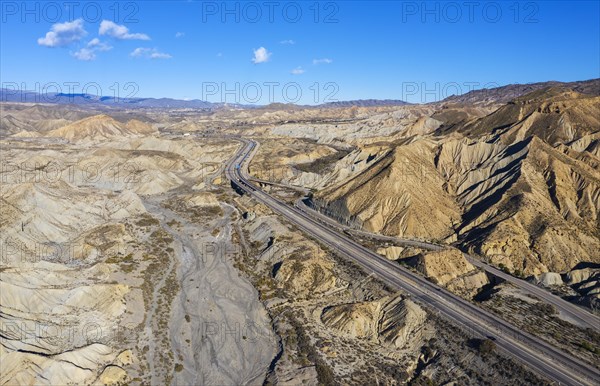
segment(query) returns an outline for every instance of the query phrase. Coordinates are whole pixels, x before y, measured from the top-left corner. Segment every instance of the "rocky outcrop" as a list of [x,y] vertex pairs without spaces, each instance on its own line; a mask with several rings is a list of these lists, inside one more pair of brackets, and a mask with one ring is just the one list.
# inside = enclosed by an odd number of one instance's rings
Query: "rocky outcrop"
[[577,302],[590,308],[596,311],[600,311],[600,269],[597,265],[596,267],[589,267],[572,270],[564,276],[565,284],[574,290],[578,295]]
[[388,259],[391,260],[395,260],[399,259],[402,253],[406,248],[399,246],[391,246],[387,247],[381,247],[377,249],[377,253],[384,256]]
[[421,253],[414,257],[409,259],[409,263],[430,280],[440,285],[457,294],[467,297],[472,297],[484,286],[490,282],[485,272],[480,271],[467,261],[463,254],[458,250],[453,248],[449,248],[439,251]]
[[475,267],[466,260],[461,252],[455,249],[443,249],[445,250],[424,253],[419,255],[412,259],[412,265],[420,272],[429,279],[443,286],[460,276],[475,270]]
[[326,259],[320,254],[311,254],[306,258],[292,252],[284,258],[275,276],[276,280],[282,282],[285,288],[289,288],[300,297],[311,297],[326,293],[338,287],[338,281],[333,271],[334,264],[330,260]]
[[378,340],[378,330],[379,316],[382,306],[381,302],[367,302],[361,303],[345,304],[328,308],[324,310],[321,318],[324,324],[346,335],[356,338],[374,340]]
[[472,298],[486,285],[490,283],[490,280],[485,272],[475,270],[468,273],[455,279],[449,283],[446,288],[452,292],[461,296],[468,298]]
[[563,281],[560,274],[558,273],[551,272],[547,272],[540,275],[536,276],[534,282],[545,287],[558,286],[563,285]]
[[546,272],[567,272],[581,262],[600,262],[600,241],[597,229],[597,223],[600,212],[600,173],[584,163],[569,157],[534,137],[527,146],[529,150],[527,156],[522,160],[518,173],[513,182],[496,195],[494,201],[490,201],[471,217],[471,223],[462,230],[464,245],[488,257],[497,264],[503,264],[512,271],[518,271],[524,274],[540,274]]
[[387,297],[376,301],[339,305],[326,308],[323,312],[321,318],[323,323],[328,327],[336,330],[340,333],[353,338],[366,339],[382,344],[399,348],[403,348],[412,340],[417,340],[427,317],[426,312],[411,300],[397,296],[392,298]]

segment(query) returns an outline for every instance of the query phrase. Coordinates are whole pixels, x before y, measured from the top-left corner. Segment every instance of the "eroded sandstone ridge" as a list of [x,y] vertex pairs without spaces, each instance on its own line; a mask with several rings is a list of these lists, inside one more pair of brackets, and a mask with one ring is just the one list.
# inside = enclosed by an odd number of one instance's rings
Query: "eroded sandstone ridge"
[[[481,118],[467,116],[453,123],[451,113],[446,123],[439,115],[440,125],[425,135],[413,135],[409,130],[403,131],[405,139],[391,147],[385,157],[364,172],[339,184],[321,190],[314,196],[319,205],[334,209],[339,215],[355,218],[364,229],[389,235],[445,240],[484,256],[495,264],[501,264],[517,274],[531,275],[546,272],[566,272],[583,262],[600,263],[599,215],[600,211],[600,168],[598,137],[600,97],[557,88],[537,90],[514,100]],[[441,109],[458,109],[456,105],[442,104]]]
[[370,302],[341,305],[325,309],[321,318],[324,324],[352,337],[369,339],[384,345],[389,345],[399,348],[404,348],[411,340],[417,337],[426,320],[426,312],[411,300],[400,297],[392,297]]

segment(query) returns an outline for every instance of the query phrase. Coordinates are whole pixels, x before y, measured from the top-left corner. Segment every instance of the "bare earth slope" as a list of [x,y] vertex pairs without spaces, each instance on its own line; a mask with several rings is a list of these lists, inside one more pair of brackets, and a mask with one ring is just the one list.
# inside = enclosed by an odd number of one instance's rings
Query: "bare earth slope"
[[600,174],[598,158],[598,134],[600,126],[600,98],[561,88],[545,88],[515,99],[489,115],[466,122],[443,134],[414,138],[407,144],[392,145],[389,155],[363,173],[346,180],[343,185],[321,190],[315,196],[315,203],[326,211],[348,219],[368,230],[389,235],[453,241],[521,274],[537,274],[548,271],[566,272],[583,262],[600,263],[600,235],[599,231],[600,199]]

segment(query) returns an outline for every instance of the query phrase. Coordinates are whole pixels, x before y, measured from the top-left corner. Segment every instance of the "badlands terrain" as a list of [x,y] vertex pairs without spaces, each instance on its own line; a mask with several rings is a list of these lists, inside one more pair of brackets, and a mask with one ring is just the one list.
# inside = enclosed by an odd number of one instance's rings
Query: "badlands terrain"
[[[190,385],[481,384],[550,385],[550,381],[497,348],[492,337],[483,337],[442,317],[433,309],[392,288],[312,238],[228,181],[224,168],[242,145],[238,138],[251,138],[260,145],[248,168],[263,190],[291,204],[303,198],[305,204],[351,229],[356,240],[377,253],[597,368],[600,364],[600,330],[578,324],[541,299],[471,263],[463,253],[565,299],[590,313],[600,314],[600,79],[582,82],[515,85],[473,92],[426,105],[394,103],[344,103],[312,107],[279,104],[257,108],[217,106],[200,109],[129,108],[125,105],[2,103],[0,118],[1,173],[0,342],[0,384]],[[435,252],[401,242],[408,239],[435,243],[444,247]]]

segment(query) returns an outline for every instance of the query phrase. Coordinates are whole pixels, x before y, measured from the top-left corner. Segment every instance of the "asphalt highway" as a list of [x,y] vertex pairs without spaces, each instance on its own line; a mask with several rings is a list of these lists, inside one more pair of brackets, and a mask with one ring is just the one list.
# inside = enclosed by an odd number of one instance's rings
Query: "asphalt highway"
[[[513,276],[503,271],[472,256],[463,253],[466,259],[475,266],[482,269],[492,275],[509,282],[524,291],[553,306],[564,318],[581,327],[586,328],[590,328],[596,330],[600,330],[600,318],[588,311],[556,295],[525,280]],[[390,241],[402,245],[415,247],[433,251],[445,249],[446,246],[434,243],[424,241],[381,235],[354,229],[338,223],[334,220],[324,215],[305,205],[302,200],[298,200],[295,204],[297,208],[310,215],[318,221],[322,223],[346,232],[356,235],[384,241]]]
[[373,274],[385,283],[410,295],[411,299],[444,317],[468,329],[472,334],[483,338],[492,337],[499,348],[539,374],[558,384],[571,385],[600,385],[600,370],[549,344],[539,338],[520,330],[492,313],[488,312],[428,281],[424,278],[377,254],[362,246],[334,227],[317,220],[301,209],[291,206],[264,192],[250,180],[247,171],[248,164],[258,149],[258,145],[254,140],[240,139],[244,144],[226,166],[226,175],[237,186],[251,196],[288,220],[302,230],[348,259],[359,265],[368,273]]

